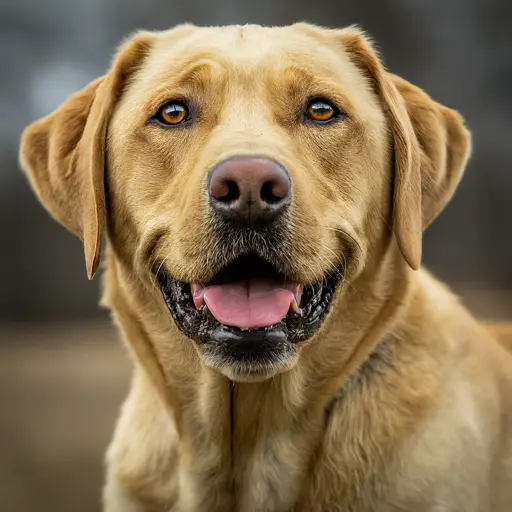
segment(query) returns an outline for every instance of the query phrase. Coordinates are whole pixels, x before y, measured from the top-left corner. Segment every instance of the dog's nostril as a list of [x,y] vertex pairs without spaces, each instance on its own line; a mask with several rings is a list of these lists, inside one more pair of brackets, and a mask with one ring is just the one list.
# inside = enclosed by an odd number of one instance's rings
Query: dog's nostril
[[225,203],[230,203],[236,201],[240,196],[240,190],[236,182],[232,181],[227,181],[225,184],[225,193],[222,195],[217,197],[217,201],[218,200]]
[[274,204],[278,203],[288,195],[288,187],[283,185],[282,183],[269,181],[264,183],[261,189],[260,194],[261,200],[265,203],[270,204]]
[[238,185],[234,180],[224,179],[211,184],[210,189],[210,193],[211,197],[220,202],[225,203],[231,203],[237,200],[240,196],[240,190]]

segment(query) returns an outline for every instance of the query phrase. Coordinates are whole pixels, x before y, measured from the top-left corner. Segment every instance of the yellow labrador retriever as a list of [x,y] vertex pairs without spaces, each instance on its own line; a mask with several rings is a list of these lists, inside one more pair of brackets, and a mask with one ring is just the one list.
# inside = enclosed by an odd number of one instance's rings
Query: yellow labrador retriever
[[93,276],[99,264],[103,233],[107,238],[104,303],[110,307],[133,358],[133,380],[109,450],[104,506],[107,512],[180,511],[328,511],[503,512],[512,510],[512,357],[439,281],[421,268],[422,233],[449,201],[462,175],[470,149],[470,137],[459,114],[439,104],[415,86],[387,72],[367,38],[358,29],[328,30],[305,24],[279,28],[252,26],[201,28],[187,25],[163,32],[138,32],[121,48],[109,72],[72,97],[54,113],[28,127],[21,140],[21,163],[40,199],[55,218],[83,240],[88,276]]

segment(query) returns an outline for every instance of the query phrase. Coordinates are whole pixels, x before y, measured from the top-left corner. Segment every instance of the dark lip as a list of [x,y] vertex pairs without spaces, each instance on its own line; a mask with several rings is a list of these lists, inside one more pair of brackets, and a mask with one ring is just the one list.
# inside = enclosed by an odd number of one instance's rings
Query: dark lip
[[342,270],[334,269],[325,275],[315,283],[304,287],[301,302],[301,313],[289,312],[282,321],[270,327],[246,330],[220,324],[207,308],[196,309],[192,298],[190,284],[176,279],[161,265],[156,275],[162,295],[177,326],[183,334],[201,345],[214,343],[221,345],[229,344],[230,358],[256,359],[268,357],[269,347],[275,348],[276,344],[285,349],[286,344],[295,344],[309,339],[318,331],[330,309],[335,294],[342,278]]

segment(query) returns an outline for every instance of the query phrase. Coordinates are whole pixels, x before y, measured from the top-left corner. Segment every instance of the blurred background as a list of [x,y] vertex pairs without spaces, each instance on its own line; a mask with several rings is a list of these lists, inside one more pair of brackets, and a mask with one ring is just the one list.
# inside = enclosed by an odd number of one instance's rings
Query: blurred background
[[512,185],[512,3],[505,0],[257,0],[149,0],[128,2],[120,0],[0,0],[0,234],[0,511],[87,512],[99,510],[103,455],[128,384],[129,364],[105,312],[98,308],[100,280],[87,281],[81,244],[51,220],[33,196],[16,163],[20,131],[30,122],[49,113],[71,94],[105,71],[117,44],[136,28],[163,29],[184,21],[202,24],[257,23],[279,25],[303,20],[336,28],[357,22],[374,37],[390,69],[427,90],[435,99],[462,112],[474,136],[474,154],[462,184],[453,202],[425,236],[425,264],[453,287],[477,315],[490,319],[512,319],[512,208],[510,200]]

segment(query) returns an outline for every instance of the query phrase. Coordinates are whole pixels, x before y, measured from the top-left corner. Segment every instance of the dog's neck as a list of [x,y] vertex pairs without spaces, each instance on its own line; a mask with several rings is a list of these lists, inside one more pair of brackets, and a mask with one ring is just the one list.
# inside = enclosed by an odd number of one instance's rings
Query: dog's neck
[[314,451],[321,439],[330,405],[341,395],[339,391],[361,367],[378,344],[391,330],[410,287],[407,271],[398,258],[396,263],[383,262],[379,271],[372,270],[371,282],[363,275],[354,282],[345,284],[319,337],[320,341],[304,347],[297,365],[291,370],[264,382],[252,383],[234,383],[202,364],[191,342],[179,333],[174,325],[162,325],[161,314],[155,314],[156,305],[144,297],[136,304],[129,304],[124,288],[133,286],[115,265],[114,257],[110,254],[108,263],[109,285],[106,301],[112,308],[136,361],[136,375],[143,373],[150,381],[175,427],[179,446],[179,495],[188,510],[201,510],[214,502],[223,510],[233,510],[235,497],[237,510],[273,510],[290,508],[299,493],[302,480],[314,458]]

